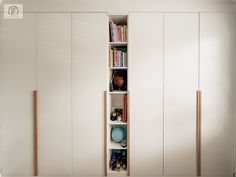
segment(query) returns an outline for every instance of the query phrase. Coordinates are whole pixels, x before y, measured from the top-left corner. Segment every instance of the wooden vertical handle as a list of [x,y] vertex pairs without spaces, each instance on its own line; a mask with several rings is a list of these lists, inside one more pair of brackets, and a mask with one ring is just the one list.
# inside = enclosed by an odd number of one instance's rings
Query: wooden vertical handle
[[127,134],[128,132],[127,141],[127,148],[128,146],[127,152],[128,150],[127,157],[127,164],[128,172],[128,176],[130,176],[130,146],[131,148],[130,143],[130,116],[131,118],[130,113],[130,91],[128,91],[127,100]]
[[104,171],[105,176],[107,176],[107,170],[108,166],[107,162],[108,164],[107,159],[107,91],[104,91],[104,158],[105,164],[104,162],[105,166]]
[[202,109],[201,111],[202,94],[200,90],[198,90],[197,93],[197,113],[196,130],[196,142],[197,148],[196,146],[197,152],[197,176],[201,176],[201,115]]
[[34,112],[33,110],[34,120],[34,176],[38,176],[38,94],[37,90],[34,90],[33,93],[33,106]]

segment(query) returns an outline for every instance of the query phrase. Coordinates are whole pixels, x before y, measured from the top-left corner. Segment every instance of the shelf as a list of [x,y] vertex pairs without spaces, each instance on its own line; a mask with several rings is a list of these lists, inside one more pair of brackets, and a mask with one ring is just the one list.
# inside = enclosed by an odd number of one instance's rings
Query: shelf
[[125,91],[110,91],[109,94],[127,94],[129,92]]
[[111,70],[123,70],[128,69],[128,67],[110,67]]
[[121,143],[116,143],[111,140],[110,141],[109,147],[110,151],[112,149],[119,149],[123,150],[124,148],[124,150],[128,148],[127,147],[123,148],[120,144]]
[[111,47],[120,46],[127,46],[128,42],[109,42],[109,43]]
[[[129,139],[129,122],[118,121],[116,116],[114,117],[115,121],[112,121],[111,118],[112,112],[116,109],[122,109],[123,113],[121,110],[116,110],[117,114],[123,117],[125,111],[127,120],[128,118],[128,107],[127,103],[128,97],[128,90],[127,86],[128,76],[127,78],[128,70],[128,17],[127,13],[122,15],[109,15],[109,37],[110,41],[108,42],[109,52],[109,62],[107,67],[109,76],[108,86],[109,90],[105,96],[106,100],[106,125],[105,129],[106,141],[106,171],[109,176],[128,176],[129,172],[129,168],[127,168],[129,160],[129,148],[129,144],[127,140]],[[120,143],[116,143],[112,140],[112,132],[113,128],[120,128],[119,127],[125,130],[121,132],[125,135],[120,135],[122,140],[126,140],[127,147],[122,147]],[[116,76],[123,77],[124,83],[122,86],[118,87],[118,83],[113,80]],[[118,168],[117,165],[126,165],[122,168]],[[115,135],[113,137],[116,141]],[[118,142],[121,139],[117,139]],[[118,90],[113,90],[113,88],[116,89]]]
[[112,125],[127,125],[127,122],[119,121],[110,121],[109,124]]
[[127,170],[115,171],[113,171],[109,169],[108,172],[110,174],[127,174],[129,172]]

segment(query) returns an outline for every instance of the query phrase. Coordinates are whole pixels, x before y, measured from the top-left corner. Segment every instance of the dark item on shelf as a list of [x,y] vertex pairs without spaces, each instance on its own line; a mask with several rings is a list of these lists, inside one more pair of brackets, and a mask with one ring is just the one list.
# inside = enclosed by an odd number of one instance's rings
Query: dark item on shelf
[[117,111],[116,113],[115,111],[111,113],[111,121],[113,121],[117,120]]
[[122,121],[122,118],[119,114],[117,117],[117,121]]
[[110,163],[109,165],[112,171],[117,171],[126,170],[127,168],[127,151],[125,150],[112,150],[110,159]]
[[113,109],[115,110],[111,113],[111,121],[117,121],[115,120],[122,121],[123,114],[123,110],[121,109],[115,108],[117,109]]
[[118,71],[117,70],[113,71],[113,72],[111,80],[111,91],[127,91],[127,71]]
[[127,147],[127,141],[125,140],[124,139],[121,143],[121,145],[123,148]]

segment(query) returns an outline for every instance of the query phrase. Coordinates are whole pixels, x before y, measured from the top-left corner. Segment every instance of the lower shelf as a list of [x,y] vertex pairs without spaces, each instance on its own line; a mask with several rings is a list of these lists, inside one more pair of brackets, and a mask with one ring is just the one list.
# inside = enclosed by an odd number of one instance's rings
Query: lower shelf
[[121,171],[117,172],[115,171],[111,171],[109,170],[107,174],[109,176],[128,176],[128,171],[126,170]]

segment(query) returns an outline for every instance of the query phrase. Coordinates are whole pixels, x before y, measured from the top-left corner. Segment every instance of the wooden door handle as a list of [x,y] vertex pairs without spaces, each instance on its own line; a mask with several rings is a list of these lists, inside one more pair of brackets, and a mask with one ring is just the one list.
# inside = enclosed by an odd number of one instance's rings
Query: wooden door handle
[[197,176],[201,176],[201,121],[202,107],[201,109],[202,103],[201,104],[202,100],[202,94],[200,90],[198,90],[197,93],[197,112],[196,129],[196,141],[197,157]]
[[130,98],[131,94],[130,96],[130,91],[128,91],[127,98],[127,134],[128,132],[127,141],[127,148],[128,146],[127,152],[128,150],[127,156],[127,160],[128,172],[128,176],[129,176],[131,175],[130,170],[131,169],[130,166],[131,162],[130,164],[130,150],[131,152],[130,146],[131,148],[130,143],[130,116],[131,118],[130,113],[130,100],[131,100]]
[[33,108],[34,124],[34,131],[33,129],[34,133],[34,176],[38,176],[38,92],[39,91],[35,90],[33,92]]
[[108,97],[107,93],[108,95],[107,91],[104,91],[104,159],[105,163],[103,164],[105,164],[104,175],[107,176],[108,162],[108,157],[107,152],[108,154],[107,147],[107,99]]

